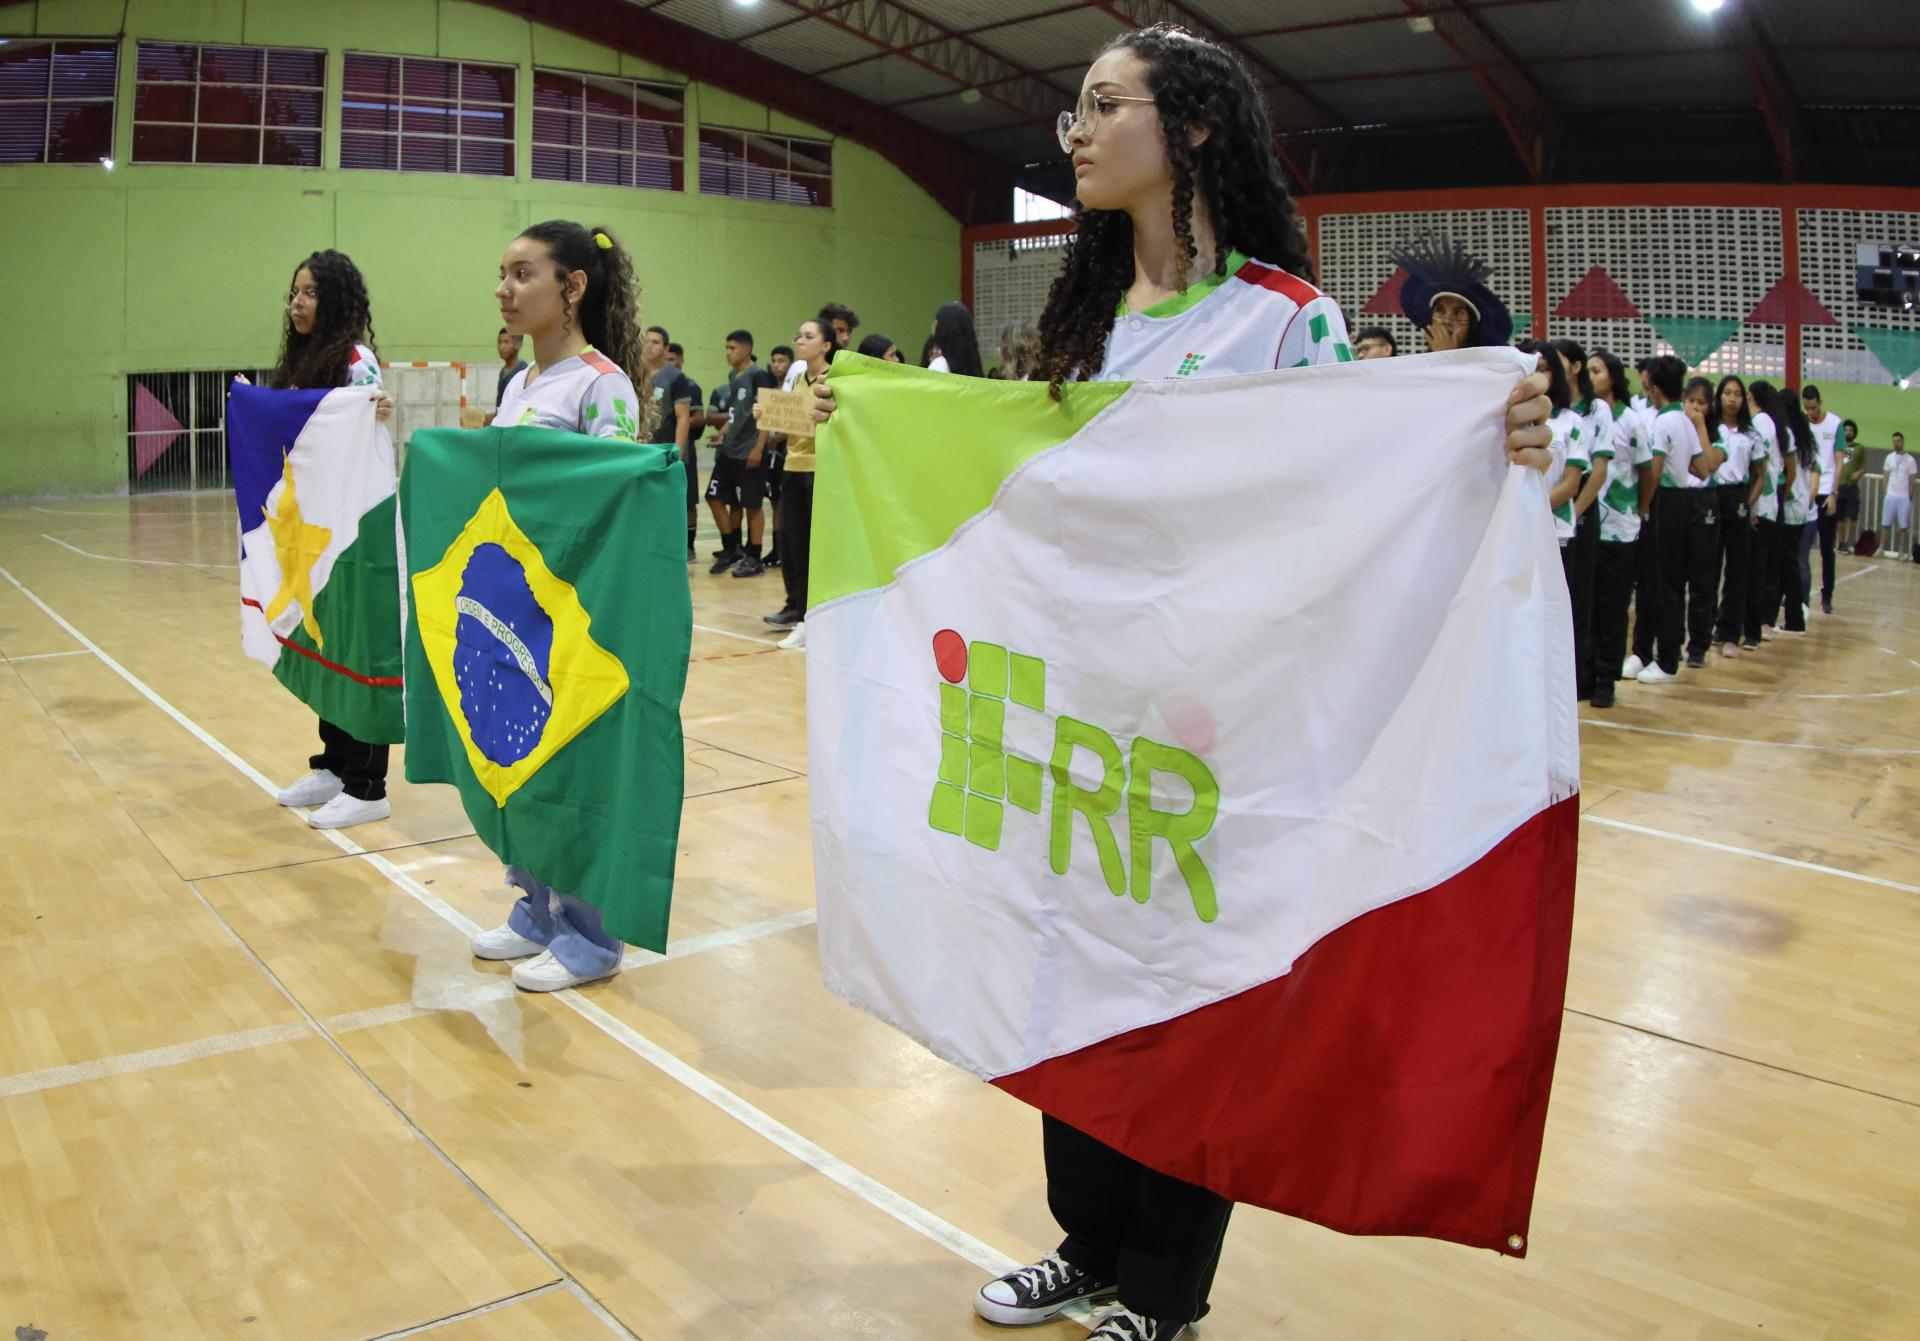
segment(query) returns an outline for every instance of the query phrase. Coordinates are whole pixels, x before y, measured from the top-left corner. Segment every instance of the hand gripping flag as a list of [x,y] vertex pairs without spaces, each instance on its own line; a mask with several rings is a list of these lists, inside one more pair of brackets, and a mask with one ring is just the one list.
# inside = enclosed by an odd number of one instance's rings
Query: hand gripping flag
[[363,741],[393,743],[403,740],[400,583],[395,528],[395,466],[393,446],[366,388],[273,391],[236,382],[229,394],[226,431],[231,477],[240,518],[242,640],[246,653],[270,666],[278,679],[320,716]]
[[1477,351],[1230,378],[1068,386],[1057,405],[1042,386],[945,377],[841,355],[830,374],[841,407],[819,444],[808,659],[810,766],[822,962],[831,989],[1015,1095],[1170,1176],[1351,1233],[1419,1234],[1523,1254],[1563,1005],[1574,880],[1578,774],[1570,615],[1542,477],[1503,460],[1504,405],[1524,366],[1512,351]]
[[664,952],[682,803],[684,756],[679,714],[691,639],[691,604],[684,563],[685,479],[679,460],[657,446],[530,428],[420,430],[412,436],[400,496],[411,573],[406,645],[409,781],[454,783],[477,833],[501,860],[601,909],[607,930],[629,943]]

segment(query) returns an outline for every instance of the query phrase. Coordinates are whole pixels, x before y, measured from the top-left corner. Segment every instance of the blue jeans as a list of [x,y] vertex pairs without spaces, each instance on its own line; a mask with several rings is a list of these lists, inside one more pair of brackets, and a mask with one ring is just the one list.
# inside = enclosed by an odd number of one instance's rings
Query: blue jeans
[[1801,577],[1801,590],[1803,603],[1811,603],[1813,590],[1811,554],[1813,547],[1820,537],[1818,518],[1808,520],[1802,530],[1797,559]]
[[507,867],[507,884],[524,892],[511,910],[507,924],[518,934],[549,949],[563,966],[580,977],[602,977],[617,971],[624,953],[624,943],[604,932],[600,910],[582,900],[549,888],[518,867]]

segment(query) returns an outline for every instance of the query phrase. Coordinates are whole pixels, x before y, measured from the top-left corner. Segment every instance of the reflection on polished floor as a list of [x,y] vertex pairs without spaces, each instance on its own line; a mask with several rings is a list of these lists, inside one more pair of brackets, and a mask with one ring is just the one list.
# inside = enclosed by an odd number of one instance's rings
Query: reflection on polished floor
[[[391,820],[327,838],[262,791],[302,771],[313,719],[238,648],[230,501],[210,494],[0,506],[0,721],[5,723],[0,972],[0,1333],[69,1341],[432,1337],[439,1341],[804,1337],[960,1338],[994,1334],[968,1307],[983,1270],[1052,1247],[1035,1114],[836,1001],[821,988],[813,934],[802,654],[778,651],[759,616],[779,605],[779,580],[694,576],[696,636],[686,703],[687,795],[671,954],[577,993],[529,998],[466,951],[466,933],[506,910],[498,865],[473,837],[451,788],[394,785]],[[1661,688],[1626,685],[1612,713],[1586,713],[1581,877],[1568,1010],[1529,1257],[1523,1263],[1424,1240],[1356,1240],[1258,1211],[1237,1212],[1204,1341],[1519,1338],[1915,1338],[1920,1322],[1920,569],[1847,558],[1835,610],[1811,631]],[[1085,1336],[1064,1321],[1028,1336]]]

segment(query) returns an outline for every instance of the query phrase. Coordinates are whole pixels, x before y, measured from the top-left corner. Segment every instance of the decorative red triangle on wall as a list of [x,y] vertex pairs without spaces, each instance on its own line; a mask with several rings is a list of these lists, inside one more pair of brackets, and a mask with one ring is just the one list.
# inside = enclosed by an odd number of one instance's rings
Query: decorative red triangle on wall
[[1573,319],[1637,319],[1642,315],[1625,292],[1602,267],[1594,265],[1551,315],[1556,318]]
[[1392,316],[1401,314],[1400,292],[1409,275],[1403,268],[1396,268],[1393,274],[1381,287],[1361,311],[1362,316]]
[[1799,281],[1783,276],[1749,315],[1748,321],[1755,323],[1808,326],[1833,326],[1839,324],[1825,306]]

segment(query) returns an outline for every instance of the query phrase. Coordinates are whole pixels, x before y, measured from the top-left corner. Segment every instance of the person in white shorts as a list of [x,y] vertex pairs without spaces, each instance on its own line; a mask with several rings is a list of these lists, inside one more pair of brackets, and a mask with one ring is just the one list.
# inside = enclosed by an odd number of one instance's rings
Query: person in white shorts
[[1902,560],[1911,558],[1911,498],[1913,481],[1920,463],[1907,451],[1903,434],[1895,431],[1892,435],[1892,446],[1883,466],[1886,477],[1886,489],[1881,516],[1882,550]]

